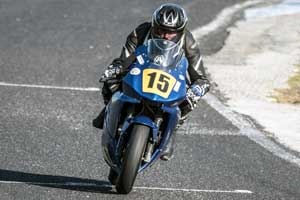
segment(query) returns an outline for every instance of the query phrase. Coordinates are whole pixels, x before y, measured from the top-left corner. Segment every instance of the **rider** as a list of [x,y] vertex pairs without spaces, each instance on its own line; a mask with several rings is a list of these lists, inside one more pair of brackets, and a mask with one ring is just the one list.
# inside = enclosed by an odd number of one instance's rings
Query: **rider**
[[[188,68],[188,84],[194,94],[194,101],[196,102],[209,91],[210,84],[206,76],[200,51],[198,45],[190,31],[185,28],[188,20],[185,10],[181,6],[174,4],[168,3],[162,5],[153,13],[152,22],[146,22],[140,25],[130,33],[122,50],[120,57],[113,60],[112,64],[107,67],[102,77],[107,78],[120,78],[127,72],[130,65],[135,59],[134,55],[135,49],[149,39],[158,38],[169,40],[174,42],[181,46],[189,63]],[[173,154],[175,141],[175,135],[176,131],[174,131],[166,148],[163,152],[161,158],[163,160],[170,160]],[[113,92],[108,83],[104,83],[102,90],[102,94],[104,99],[104,103],[107,104],[111,97]],[[104,119],[104,108],[97,118],[93,120],[93,125],[97,128],[102,128]],[[180,106],[181,112],[181,118],[185,119],[187,115],[191,110],[184,101]]]

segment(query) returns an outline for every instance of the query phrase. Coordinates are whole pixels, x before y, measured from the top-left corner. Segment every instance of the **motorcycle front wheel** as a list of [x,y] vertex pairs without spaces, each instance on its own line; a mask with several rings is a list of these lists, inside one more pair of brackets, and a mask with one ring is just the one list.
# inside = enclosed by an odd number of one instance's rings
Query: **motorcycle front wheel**
[[150,131],[150,128],[146,126],[138,124],[135,124],[130,134],[128,144],[122,164],[121,172],[119,176],[117,181],[116,188],[117,192],[123,194],[127,194],[131,191],[137,174],[140,166],[141,162],[145,149],[148,139]]

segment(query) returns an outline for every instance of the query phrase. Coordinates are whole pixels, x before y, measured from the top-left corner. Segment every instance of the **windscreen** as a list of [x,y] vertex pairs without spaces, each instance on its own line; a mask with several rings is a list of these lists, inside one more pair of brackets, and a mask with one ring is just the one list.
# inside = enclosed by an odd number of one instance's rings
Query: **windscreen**
[[147,48],[148,54],[150,61],[151,62],[162,67],[166,68],[171,67],[175,67],[177,63],[178,59],[178,57],[180,54],[180,49],[179,45],[171,41],[162,39],[149,39],[148,42]]

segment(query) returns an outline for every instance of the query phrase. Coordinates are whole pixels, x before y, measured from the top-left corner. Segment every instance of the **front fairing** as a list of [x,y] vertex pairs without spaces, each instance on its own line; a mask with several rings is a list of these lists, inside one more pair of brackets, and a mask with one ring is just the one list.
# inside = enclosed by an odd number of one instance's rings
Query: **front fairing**
[[[153,62],[153,60],[149,56],[149,47],[147,50],[147,46],[141,46],[136,49],[136,55],[137,59],[135,63],[130,67],[130,70],[124,78],[123,81],[123,90],[125,94],[130,92],[127,91],[133,90],[136,98],[145,99],[165,104],[172,104],[175,102],[182,101],[186,96],[186,83],[187,67],[188,63],[185,57],[180,57],[177,62],[169,59],[168,62],[162,63],[162,65]],[[131,91],[128,95],[132,96],[132,91]]]
[[[138,47],[135,53],[137,58],[136,62],[131,65],[128,72],[122,81],[122,91],[115,92],[106,108],[105,120],[102,141],[104,156],[107,163],[112,167],[116,169],[121,168],[120,161],[123,146],[128,130],[132,124],[142,124],[151,128],[152,132],[152,142],[159,141],[153,152],[150,162],[144,162],[140,167],[139,171],[141,171],[159,158],[160,154],[167,144],[180,117],[180,110],[178,106],[186,97],[186,79],[188,62],[183,56],[168,50],[168,43],[165,48],[161,48],[161,52],[151,51],[147,45]],[[163,119],[163,123],[161,137],[158,136],[159,128],[156,123],[159,118]],[[115,138],[117,132],[118,139]]]

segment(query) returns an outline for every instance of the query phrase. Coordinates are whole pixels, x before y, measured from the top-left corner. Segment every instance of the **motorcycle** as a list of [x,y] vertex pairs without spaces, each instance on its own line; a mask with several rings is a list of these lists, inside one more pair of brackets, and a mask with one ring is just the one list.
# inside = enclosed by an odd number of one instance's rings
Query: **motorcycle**
[[188,62],[180,46],[174,42],[162,39],[150,39],[147,43],[138,47],[135,52],[136,59],[131,65],[128,73],[121,79],[121,89],[115,92],[106,107],[105,114],[102,138],[102,149],[105,160],[110,167],[110,171],[108,177],[111,184],[116,185],[116,189],[118,193],[127,194],[132,190],[137,174],[154,164],[159,158],[169,140],[171,135],[175,129],[181,115],[179,105],[186,99],[192,109],[193,105],[187,89],[187,70]]

